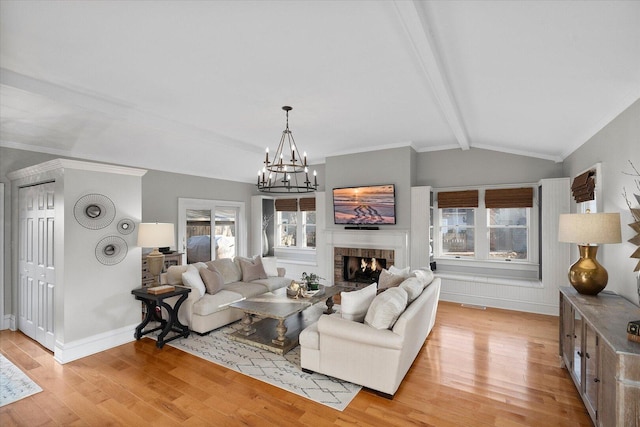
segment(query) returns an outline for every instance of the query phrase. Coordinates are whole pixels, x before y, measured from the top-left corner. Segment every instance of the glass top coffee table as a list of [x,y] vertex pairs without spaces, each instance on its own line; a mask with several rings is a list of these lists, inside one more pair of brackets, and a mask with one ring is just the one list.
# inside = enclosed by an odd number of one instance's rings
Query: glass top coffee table
[[[244,311],[241,329],[228,335],[230,339],[258,347],[279,354],[284,354],[298,345],[298,338],[301,331],[310,324],[316,321],[322,313],[330,314],[334,312],[333,307],[333,296],[348,289],[341,286],[320,286],[318,292],[311,296],[305,297],[300,296],[296,298],[287,295],[286,288],[282,288],[272,292],[249,298],[230,304],[230,306]],[[326,310],[322,311],[320,307],[312,307],[322,301],[326,301]],[[262,319],[254,322],[254,316]]]

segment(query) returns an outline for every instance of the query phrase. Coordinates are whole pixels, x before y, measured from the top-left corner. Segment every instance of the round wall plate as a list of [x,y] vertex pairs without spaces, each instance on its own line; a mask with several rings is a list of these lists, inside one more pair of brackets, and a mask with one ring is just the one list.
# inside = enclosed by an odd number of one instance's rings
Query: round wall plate
[[124,239],[118,236],[109,236],[100,240],[96,246],[95,255],[99,262],[105,265],[115,265],[122,261],[126,256],[128,251],[128,247]]
[[132,233],[135,229],[135,222],[132,220],[128,218],[124,218],[119,221],[117,225],[117,229],[121,234],[126,235]]
[[74,207],[74,216],[79,224],[86,228],[94,230],[101,229],[109,225],[115,217],[116,211],[114,203],[106,196],[99,194],[88,194],[78,199]]

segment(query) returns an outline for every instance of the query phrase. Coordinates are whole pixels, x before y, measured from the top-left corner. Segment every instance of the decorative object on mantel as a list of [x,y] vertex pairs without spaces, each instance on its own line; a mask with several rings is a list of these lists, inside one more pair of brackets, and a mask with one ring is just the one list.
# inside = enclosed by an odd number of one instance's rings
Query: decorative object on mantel
[[[309,179],[309,173],[307,163],[307,155],[305,151],[301,158],[299,151],[288,125],[288,118],[289,112],[293,108],[289,106],[283,106],[282,108],[286,113],[286,127],[282,134],[280,142],[271,161],[269,159],[269,147],[266,148],[265,165],[262,169],[258,170],[258,177],[257,186],[259,191],[271,193],[306,193],[315,192],[318,186],[316,170],[313,171],[313,185]],[[285,159],[285,150],[288,157],[288,159]]]
[[[636,250],[631,254],[630,258],[640,259],[640,207],[636,208],[632,207],[632,203],[627,196],[626,190],[623,186],[623,196],[628,206],[634,221],[634,222],[628,225],[636,232],[636,235],[627,241],[637,246]],[[631,176],[638,177],[634,179],[635,189],[636,192],[633,195],[640,206],[640,180],[640,173],[629,159],[633,173],[629,173],[623,172],[623,174]],[[640,260],[639,260],[634,269],[636,273],[637,287],[639,301],[640,303]]]
[[164,266],[164,254],[159,251],[158,248],[171,246],[175,244],[174,224],[170,223],[140,223],[138,230],[138,246],[142,247],[153,248],[153,251],[147,255],[148,272],[154,277],[154,281],[150,286],[154,287],[159,285],[158,277],[162,273]]
[[306,272],[302,272],[301,280],[305,283],[307,291],[314,291],[319,289],[319,281],[325,279],[314,273],[311,273],[307,274]]
[[621,243],[620,213],[586,213],[584,214],[560,214],[558,240],[562,242],[577,243],[579,248],[580,259],[570,267],[568,275],[570,283],[579,293],[589,295],[596,295],[605,288],[608,281],[608,274],[605,268],[599,264],[596,258],[598,246],[592,246],[592,244]]

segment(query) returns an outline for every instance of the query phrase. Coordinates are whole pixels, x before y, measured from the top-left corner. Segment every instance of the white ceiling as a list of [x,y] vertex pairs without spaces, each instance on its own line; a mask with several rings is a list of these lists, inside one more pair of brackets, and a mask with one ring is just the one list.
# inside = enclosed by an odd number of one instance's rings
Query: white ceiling
[[328,156],[409,145],[420,151],[476,147],[560,161],[640,97],[640,1],[421,1],[68,1],[0,1],[0,145],[141,167],[249,182],[253,182],[267,146],[274,151],[284,126],[283,104],[293,106],[289,124],[301,152],[306,150],[312,163],[323,163]]

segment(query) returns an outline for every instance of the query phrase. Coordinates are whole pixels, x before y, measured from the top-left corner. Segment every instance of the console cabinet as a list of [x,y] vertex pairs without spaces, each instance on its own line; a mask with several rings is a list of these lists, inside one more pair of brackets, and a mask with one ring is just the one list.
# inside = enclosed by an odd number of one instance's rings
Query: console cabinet
[[575,384],[595,425],[599,427],[640,427],[640,344],[627,339],[626,328],[628,322],[640,319],[640,308],[620,296],[610,293],[602,292],[596,296],[581,295],[571,287],[561,287],[560,294],[559,353]]

